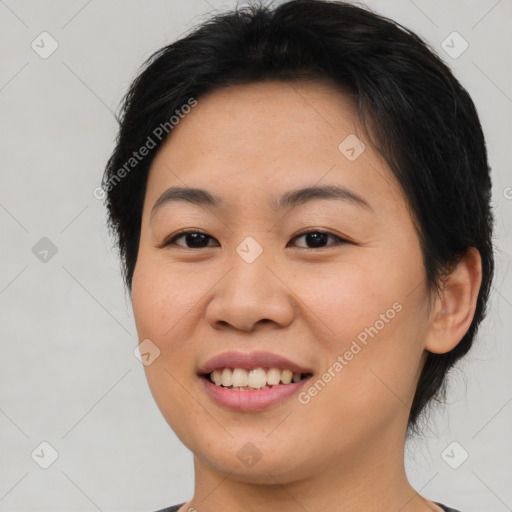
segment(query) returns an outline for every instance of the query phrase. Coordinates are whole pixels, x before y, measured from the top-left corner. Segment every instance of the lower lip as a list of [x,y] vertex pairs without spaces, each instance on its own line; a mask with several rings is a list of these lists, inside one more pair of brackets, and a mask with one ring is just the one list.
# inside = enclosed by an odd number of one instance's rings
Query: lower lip
[[300,389],[310,378],[304,379],[298,382],[284,385],[283,384],[269,388],[251,391],[245,390],[240,391],[219,386],[211,382],[205,377],[201,377],[201,381],[210,397],[219,404],[238,411],[256,411],[261,410],[276,404],[296,394]]

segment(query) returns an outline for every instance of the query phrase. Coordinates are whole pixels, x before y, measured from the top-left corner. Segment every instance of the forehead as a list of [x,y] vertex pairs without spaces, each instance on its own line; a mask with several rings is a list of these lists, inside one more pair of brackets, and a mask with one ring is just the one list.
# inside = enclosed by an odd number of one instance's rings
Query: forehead
[[[294,148],[296,153],[307,139],[325,139],[325,146],[338,139],[340,135],[352,133],[356,130],[357,113],[354,101],[327,83],[307,81],[289,82],[269,81],[227,87],[213,91],[199,98],[197,106],[174,128],[165,144],[172,145],[172,138],[180,144],[186,138],[188,142],[195,137],[196,156],[219,152],[221,146],[225,155],[230,157],[239,154],[282,154],[288,149]],[[260,146],[262,141],[266,143],[265,147]],[[226,145],[230,151],[225,153]]]
[[358,127],[356,107],[353,100],[325,82],[300,81],[296,82],[259,82],[216,90],[198,98],[197,105],[175,126],[153,161],[148,182],[148,195],[153,195],[153,202],[157,200],[157,192],[161,193],[172,185],[206,188],[214,195],[250,200],[254,195],[278,196],[290,190],[318,185],[341,185],[361,195],[382,195],[382,187],[389,188],[394,185],[391,173],[375,153]]

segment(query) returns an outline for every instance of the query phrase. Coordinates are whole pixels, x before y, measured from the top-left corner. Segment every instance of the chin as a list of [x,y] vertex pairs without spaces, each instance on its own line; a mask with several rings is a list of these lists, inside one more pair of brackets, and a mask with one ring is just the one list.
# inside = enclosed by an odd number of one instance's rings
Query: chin
[[236,448],[225,449],[214,453],[206,453],[200,450],[193,450],[194,455],[201,463],[209,466],[214,470],[229,476],[229,478],[241,482],[264,485],[271,485],[287,483],[302,479],[311,473],[312,467],[306,455],[302,461],[292,459],[280,451],[262,449],[257,451],[254,447],[243,442],[242,449]]

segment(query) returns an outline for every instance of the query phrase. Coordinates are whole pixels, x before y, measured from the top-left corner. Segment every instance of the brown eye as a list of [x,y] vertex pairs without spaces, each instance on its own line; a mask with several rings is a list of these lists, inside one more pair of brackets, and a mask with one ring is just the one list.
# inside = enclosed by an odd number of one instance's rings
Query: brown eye
[[[200,249],[213,246],[208,243],[216,239],[205,233],[197,231],[184,231],[176,235],[164,243],[163,246],[176,246],[194,249]],[[334,245],[340,243],[348,243],[347,241],[327,231],[315,230],[310,230],[294,237],[293,241],[304,237],[306,245],[298,246],[302,248],[315,249],[319,249],[329,245]],[[184,239],[184,243],[177,243],[179,239]],[[329,239],[334,240],[334,243],[328,244]]]
[[[302,246],[302,248],[309,248],[316,249],[324,247],[327,242],[329,238],[336,240],[336,244],[337,243],[346,241],[337,236],[329,232],[317,230],[312,230],[303,233],[293,238],[294,241],[300,238],[305,237],[306,246]],[[308,247],[308,244],[312,246],[313,247]]]
[[[186,231],[178,234],[168,241],[164,243],[164,246],[176,245],[182,247],[190,248],[194,249],[199,248],[204,248],[209,246],[208,243],[211,240],[215,240],[210,236],[205,233],[196,231]],[[176,241],[183,238],[185,241],[185,245],[176,243]]]

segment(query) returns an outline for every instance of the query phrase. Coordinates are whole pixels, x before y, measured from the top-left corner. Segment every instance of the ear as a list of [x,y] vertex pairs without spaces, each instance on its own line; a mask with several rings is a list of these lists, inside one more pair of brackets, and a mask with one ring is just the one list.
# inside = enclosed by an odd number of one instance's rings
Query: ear
[[448,352],[456,346],[467,332],[473,319],[482,278],[481,256],[476,248],[470,247],[461,258],[453,270],[443,281],[441,289],[436,296],[431,312],[429,326],[426,338],[425,349],[433,353],[440,354]]

